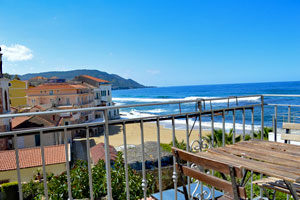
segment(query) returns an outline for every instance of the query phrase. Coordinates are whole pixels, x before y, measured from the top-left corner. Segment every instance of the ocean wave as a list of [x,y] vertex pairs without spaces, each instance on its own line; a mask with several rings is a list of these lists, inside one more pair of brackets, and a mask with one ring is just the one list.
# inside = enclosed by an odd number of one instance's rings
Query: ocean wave
[[125,105],[125,103],[118,102],[114,102],[116,107],[117,106]]
[[[113,101],[122,102],[142,102],[149,103],[154,102],[152,103],[161,102],[168,102],[177,101],[190,100],[203,99],[208,100],[214,98],[220,98],[218,97],[206,97],[194,96],[190,96],[192,97],[180,98],[132,98],[121,98],[117,97],[113,98]],[[244,98],[238,98],[238,101],[242,101],[255,102],[260,100],[260,97],[246,97]],[[219,100],[212,100],[211,102],[214,103],[227,103],[228,101],[228,99],[221,99]],[[230,99],[229,102],[231,103],[235,103],[236,101],[236,99]],[[207,101],[208,104],[210,101]]]
[[[146,113],[143,111],[138,111],[134,109],[133,109],[129,112],[121,112],[121,118],[126,119],[131,119],[143,117],[155,117],[156,115],[148,113]],[[178,130],[186,130],[186,120],[184,119],[175,119],[175,128]],[[203,130],[211,130],[212,126],[211,122],[210,121],[208,122],[202,121],[201,124]],[[160,122],[163,127],[166,128],[171,129],[172,127],[172,121],[170,120],[166,120]],[[198,121],[194,124],[194,119],[190,119],[188,120],[189,128],[192,128],[193,124],[195,129],[199,129],[199,123]],[[243,132],[243,124],[241,123],[236,123],[235,125],[236,133],[239,134]],[[233,123],[229,122],[225,122],[225,128],[226,132],[229,132],[233,127]],[[214,122],[214,129],[222,129],[223,127],[223,123],[221,122]],[[252,129],[252,125],[250,124],[245,124],[245,129],[246,133],[250,133]],[[260,125],[254,125],[254,131],[259,131],[260,129]]]
[[120,112],[121,116],[121,118],[128,119],[138,118],[143,117],[148,117],[155,116],[155,115],[148,113],[146,113],[140,112],[134,109],[133,109],[129,112]]
[[167,110],[163,109],[154,109],[150,110],[144,110],[141,112],[154,113],[158,113],[167,112]]

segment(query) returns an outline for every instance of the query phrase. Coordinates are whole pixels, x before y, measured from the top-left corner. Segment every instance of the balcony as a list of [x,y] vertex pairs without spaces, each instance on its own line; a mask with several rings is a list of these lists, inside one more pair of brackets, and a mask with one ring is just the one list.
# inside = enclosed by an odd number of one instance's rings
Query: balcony
[[[169,123],[169,138],[172,146],[180,146],[179,138],[184,138],[183,144],[189,144],[184,147],[189,151],[207,151],[207,149],[236,143],[239,137],[241,141],[254,138],[262,140],[267,138],[276,142],[281,130],[282,121],[297,121],[299,105],[292,105],[284,103],[284,98],[299,98],[300,95],[253,95],[249,96],[228,97],[209,99],[202,99],[135,105],[128,105],[109,107],[98,107],[51,111],[32,113],[10,114],[1,115],[0,118],[7,119],[15,117],[30,116],[48,114],[75,113],[89,111],[104,111],[104,121],[93,122],[64,126],[30,129],[0,133],[1,138],[13,138],[13,143],[16,160],[16,173],[18,185],[19,199],[24,199],[23,173],[19,158],[21,149],[18,149],[18,139],[24,135],[39,134],[41,142],[40,150],[41,154],[41,165],[42,171],[38,179],[43,187],[42,196],[47,200],[53,193],[53,185],[49,186],[51,181],[45,172],[50,173],[48,166],[43,139],[45,135],[54,132],[62,132],[64,136],[65,171],[64,175],[66,179],[64,198],[78,198],[76,191],[76,185],[82,187],[83,183],[87,195],[81,198],[100,199],[99,195],[105,196],[109,199],[116,195],[116,191],[123,192],[124,199],[141,198],[145,199],[155,192],[158,198],[163,199],[166,191],[170,191],[174,199],[180,199],[180,192],[174,192],[183,184],[178,181],[178,175],[175,164],[175,158],[170,154],[166,154],[162,144],[165,136],[161,131],[164,123]],[[108,110],[113,109],[123,109],[145,107],[161,106],[178,105],[179,109],[170,114],[116,119],[108,120]],[[101,177],[105,179],[105,183],[102,187],[96,184],[101,178],[94,173],[99,166],[92,162],[91,151],[93,141],[91,133],[93,129],[102,127],[104,131],[102,137],[104,144],[104,160],[112,162],[102,162],[104,171]],[[80,178],[74,180],[73,173],[76,160],[70,160],[71,152],[73,154],[77,151],[80,158],[87,161],[80,169],[87,171],[84,183]],[[111,161],[112,154],[110,149],[113,144],[122,144],[122,152],[123,166],[113,166],[115,162]],[[139,139],[139,148],[132,152],[132,145],[126,128],[133,124],[138,124],[139,129],[135,129],[136,135]],[[150,154],[147,149],[147,124],[151,124],[155,137],[153,138],[155,147]],[[68,135],[77,130],[85,130],[85,138],[75,138],[68,142]],[[123,189],[117,190],[116,175],[118,169],[122,171],[122,179]],[[111,131],[118,126],[122,133],[121,140],[116,141]],[[249,185],[249,199],[257,198],[251,179]],[[202,183],[187,178],[186,183],[189,187],[189,194],[195,193],[190,185]],[[215,192],[223,193],[207,186],[206,194],[210,193],[213,200]],[[135,161],[138,168],[134,166],[130,160],[134,153],[141,162]],[[270,96],[277,97],[279,102],[268,102]],[[244,103],[244,98],[254,98],[257,100]],[[177,126],[179,122],[184,125],[184,130],[179,130]],[[273,128],[272,132],[266,134],[266,127]],[[131,179],[134,173],[141,178]],[[136,190],[140,191],[141,195],[136,198]],[[69,143],[73,146],[72,150],[67,147]],[[183,109],[186,104],[191,110]],[[226,134],[230,129],[231,137]],[[84,145],[74,148],[79,143]],[[134,185],[133,181],[137,181],[138,185]],[[274,134],[271,138],[267,136]],[[168,166],[171,171],[166,170]],[[169,155],[170,159],[166,160]]]

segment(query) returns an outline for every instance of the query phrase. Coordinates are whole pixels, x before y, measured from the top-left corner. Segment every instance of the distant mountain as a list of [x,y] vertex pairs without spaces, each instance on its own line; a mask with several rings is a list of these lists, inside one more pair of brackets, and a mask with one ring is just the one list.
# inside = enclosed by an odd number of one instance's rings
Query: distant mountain
[[80,70],[62,71],[54,71],[38,73],[31,73],[23,75],[19,75],[20,80],[28,80],[34,77],[38,76],[47,77],[45,78],[55,77],[53,76],[63,79],[71,80],[72,79],[76,76],[83,75],[88,75],[102,79],[109,81],[112,83],[112,89],[129,89],[140,88],[144,88],[147,86],[142,85],[131,79],[126,79],[119,76],[115,74],[108,74],[108,73],[97,70],[91,70],[84,69]]

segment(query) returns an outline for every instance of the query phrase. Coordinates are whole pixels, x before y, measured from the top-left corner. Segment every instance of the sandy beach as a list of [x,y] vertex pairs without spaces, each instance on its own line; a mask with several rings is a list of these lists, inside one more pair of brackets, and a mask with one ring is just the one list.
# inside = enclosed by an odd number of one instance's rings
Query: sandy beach
[[[141,137],[140,124],[127,124],[126,127],[127,144],[132,144],[136,145],[141,144]],[[113,125],[115,126],[110,126],[110,132],[109,143],[114,146],[116,147],[124,145],[123,140],[123,129],[121,125]],[[155,123],[144,123],[144,141],[157,141],[157,128]],[[170,143],[172,140],[172,130],[170,129],[165,128],[162,126],[160,126],[160,142],[163,143]],[[176,137],[178,141],[182,141],[182,140],[186,141],[186,131],[184,130],[176,130],[175,133]],[[194,129],[191,134],[190,138],[190,142],[196,139],[199,139],[199,131],[198,129]],[[96,144],[105,142],[104,141],[104,137],[103,135],[96,137],[91,137],[95,142]],[[204,136],[210,133],[209,131],[204,131],[202,132],[203,136]]]

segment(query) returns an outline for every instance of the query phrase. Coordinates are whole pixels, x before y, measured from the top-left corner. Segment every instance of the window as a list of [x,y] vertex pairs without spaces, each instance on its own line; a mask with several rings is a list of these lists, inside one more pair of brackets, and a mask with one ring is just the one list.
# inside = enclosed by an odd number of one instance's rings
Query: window
[[66,98],[67,105],[71,104],[70,103],[70,98]]
[[101,96],[106,96],[106,91],[101,91]]
[[5,108],[7,112],[9,109],[9,102],[7,92],[5,89],[5,96],[4,94],[5,100]]
[[97,91],[96,95],[96,99],[99,99],[99,93]]
[[44,91],[40,91],[41,95],[43,92]]
[[50,90],[49,93],[49,95],[53,95],[53,90]]
[[110,91],[108,89],[107,94],[108,92],[108,96],[110,96]]
[[32,99],[32,103],[35,103],[35,99]]
[[40,134],[36,134],[35,137],[35,146],[40,146]]
[[69,122],[67,121],[65,121],[64,125],[67,126],[69,125]]

